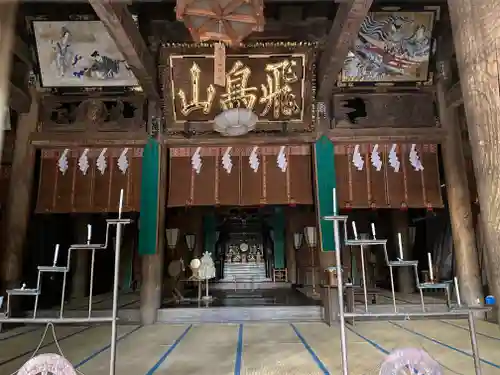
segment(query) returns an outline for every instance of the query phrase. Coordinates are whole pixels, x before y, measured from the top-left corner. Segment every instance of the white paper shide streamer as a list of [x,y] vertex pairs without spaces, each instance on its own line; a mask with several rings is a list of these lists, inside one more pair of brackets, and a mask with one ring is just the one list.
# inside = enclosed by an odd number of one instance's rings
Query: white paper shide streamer
[[202,165],[201,152],[201,147],[197,147],[194,153],[191,158],[191,164],[194,171],[198,174],[201,172]]
[[65,149],[62,153],[59,159],[57,164],[60,172],[64,175],[67,171],[69,167],[68,158],[69,149]]
[[410,163],[416,172],[417,171],[422,171],[425,169],[424,168],[421,162],[420,157],[416,149],[416,144],[411,144],[411,149],[409,155],[409,159]]
[[78,161],[78,164],[79,168],[83,175],[86,175],[88,170],[90,167],[88,157],[89,150],[87,147],[83,152]]
[[123,173],[121,174],[126,174],[127,170],[129,166],[128,157],[127,159],[127,154],[129,150],[128,148],[124,148],[119,157],[117,161],[117,163],[119,170]]
[[362,155],[360,153],[360,145],[355,145],[355,146],[352,158],[352,162],[358,171],[362,171],[363,170],[364,162]]
[[251,153],[249,157],[249,163],[250,167],[255,173],[258,171],[260,163],[259,161],[258,152],[258,146],[254,146]]
[[287,166],[288,164],[285,151],[285,146],[281,146],[277,158],[277,164],[280,169],[282,172],[286,172]]
[[104,174],[107,168],[107,164],[106,157],[107,148],[103,148],[97,159],[96,163],[97,167],[101,174],[102,175]]
[[379,145],[377,144],[375,144],[371,153],[371,158],[370,156],[371,161],[371,164],[375,167],[376,171],[380,171],[382,168],[383,163],[378,150],[379,149]]
[[232,168],[233,164],[232,163],[231,153],[232,147],[228,147],[224,153],[222,159],[222,165],[225,171],[229,174],[231,173]]
[[399,172],[401,163],[398,156],[396,151],[397,147],[397,145],[395,144],[393,144],[390,150],[388,158],[389,165],[393,168],[394,172],[398,173]]

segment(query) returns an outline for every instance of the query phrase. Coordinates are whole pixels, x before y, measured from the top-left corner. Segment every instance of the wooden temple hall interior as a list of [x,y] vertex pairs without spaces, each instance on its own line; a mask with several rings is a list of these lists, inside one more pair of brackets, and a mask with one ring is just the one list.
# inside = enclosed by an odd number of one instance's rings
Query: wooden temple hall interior
[[[487,45],[462,18],[470,17],[459,7],[450,12],[446,2],[436,1],[232,1],[223,9],[195,1],[119,1],[58,2],[0,2],[0,84],[6,108],[0,179],[0,291],[34,290],[40,315],[58,311],[63,288],[65,303],[92,296],[97,308],[110,309],[105,300],[112,290],[113,250],[76,251],[68,262],[68,249],[72,244],[105,243],[107,219],[120,215],[133,220],[123,231],[120,264],[120,317],[145,324],[231,318],[232,307],[253,307],[251,319],[286,319],[290,316],[321,320],[326,310],[334,308],[336,249],[341,252],[344,280],[353,292],[349,308],[364,304],[362,288],[366,284],[370,304],[391,307],[391,275],[396,293],[436,298],[446,305],[446,289],[420,288],[423,284],[458,279],[463,302],[480,305],[488,294],[500,296],[498,180],[496,111],[500,110],[498,100],[483,101],[481,94],[493,90],[477,70],[482,63],[470,60],[470,38],[483,49]],[[333,223],[323,219],[336,214],[349,216],[344,229],[350,239],[387,239],[387,246],[361,247],[335,241]],[[12,314],[32,315],[34,298],[28,294],[12,302]],[[66,266],[67,271],[43,275],[43,291],[37,279],[37,266]],[[416,272],[410,267],[387,267],[390,260],[414,261]]]

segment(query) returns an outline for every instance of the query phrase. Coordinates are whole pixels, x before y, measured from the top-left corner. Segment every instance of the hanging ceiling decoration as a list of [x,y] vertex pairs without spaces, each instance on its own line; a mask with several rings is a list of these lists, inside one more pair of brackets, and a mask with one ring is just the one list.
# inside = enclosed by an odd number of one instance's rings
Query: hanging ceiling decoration
[[[225,45],[236,46],[240,44],[242,40],[254,31],[262,31],[265,23],[263,8],[263,0],[177,0],[176,13],[177,20],[183,21],[190,32],[195,42],[202,42],[210,40],[215,41],[214,48],[214,85],[225,86],[226,74],[225,62],[226,58]],[[258,119],[256,115],[249,110],[239,109],[222,112],[215,120],[214,130],[225,136],[238,136],[246,134],[254,129]]]
[[254,31],[262,31],[264,26],[263,0],[177,0],[176,13],[177,20],[183,21],[190,32],[195,42],[200,42],[212,40],[223,42],[229,45],[237,45],[247,36]]

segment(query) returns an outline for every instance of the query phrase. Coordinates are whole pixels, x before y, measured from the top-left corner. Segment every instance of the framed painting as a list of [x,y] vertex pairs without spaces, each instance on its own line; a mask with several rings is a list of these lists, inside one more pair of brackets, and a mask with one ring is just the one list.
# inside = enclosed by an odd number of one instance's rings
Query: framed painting
[[42,21],[34,20],[32,24],[32,30],[35,40],[41,86],[45,88],[76,88],[135,87],[139,85],[137,80],[115,43],[108,33],[102,22],[98,21]]
[[370,12],[363,22],[353,46],[350,50],[338,78],[337,85],[341,87],[363,86],[428,85],[432,84],[431,61],[434,53],[435,43],[433,36],[435,22],[439,17],[439,7],[426,7],[417,11],[383,9],[379,11]]

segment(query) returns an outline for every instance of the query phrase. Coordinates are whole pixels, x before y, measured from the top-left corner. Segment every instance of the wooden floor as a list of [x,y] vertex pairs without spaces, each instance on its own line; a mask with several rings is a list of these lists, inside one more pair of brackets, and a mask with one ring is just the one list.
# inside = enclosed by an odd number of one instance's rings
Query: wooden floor
[[[321,323],[280,324],[276,323],[244,324],[158,325],[143,327],[132,325],[120,326],[116,374],[142,375],[147,374],[205,375],[210,374],[226,375],[237,374],[301,374],[340,374],[340,348],[338,327],[330,328]],[[474,374],[466,321],[364,322],[348,329],[348,343],[350,367],[349,373],[355,375],[376,375],[378,367],[386,354],[394,348],[405,347],[416,347],[425,349],[442,365],[445,374]],[[86,327],[56,327],[57,337],[64,354],[83,374],[95,375],[109,374],[109,325]],[[44,328],[25,326],[0,334],[0,374],[11,375],[30,357],[40,341]],[[481,321],[477,325],[483,375],[500,374],[500,331],[497,325]],[[47,334],[40,352],[58,352],[51,336]]]

